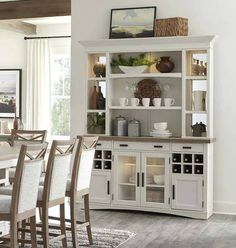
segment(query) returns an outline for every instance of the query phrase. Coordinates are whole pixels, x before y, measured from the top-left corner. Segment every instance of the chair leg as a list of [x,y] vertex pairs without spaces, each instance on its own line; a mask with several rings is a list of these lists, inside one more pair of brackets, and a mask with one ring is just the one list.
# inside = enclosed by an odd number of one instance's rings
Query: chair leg
[[47,207],[43,207],[42,212],[42,230],[43,246],[45,248],[49,248],[49,233],[48,218],[48,207],[46,206]]
[[85,194],[87,195],[84,195],[84,205],[85,217],[85,221],[89,223],[90,224],[86,227],[87,231],[88,238],[89,240],[89,244],[92,245],[93,243],[92,235],[91,226],[90,218],[89,207],[89,194]]
[[67,248],[66,230],[65,219],[65,204],[60,204],[60,219],[61,231],[61,235],[65,235],[65,236],[62,240],[62,242],[63,248]]
[[13,248],[17,248],[19,247],[18,240],[18,233],[17,226],[17,222],[13,220],[12,222],[11,220],[10,227],[10,247]]
[[36,216],[32,216],[30,219],[31,236],[31,242],[32,248],[37,248],[37,244],[36,229]]
[[[26,220],[23,220],[21,223],[22,230],[23,229],[27,228],[26,227]],[[21,233],[21,239],[24,240],[25,240],[25,233],[23,230]],[[21,247],[24,247],[24,244],[26,243],[22,242],[21,243]]]
[[77,227],[76,220],[77,222],[76,213],[76,203],[74,199],[70,198],[70,207],[71,223],[71,230],[72,240],[73,248],[77,248],[78,247],[77,240]]

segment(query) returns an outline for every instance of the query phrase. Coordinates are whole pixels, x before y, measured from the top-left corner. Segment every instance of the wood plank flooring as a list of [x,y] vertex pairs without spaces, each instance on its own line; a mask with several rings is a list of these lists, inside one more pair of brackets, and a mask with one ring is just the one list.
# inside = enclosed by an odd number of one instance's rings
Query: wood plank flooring
[[92,227],[107,228],[127,230],[136,233],[136,236],[120,247],[122,248],[126,247],[129,248],[206,248],[236,248],[236,216],[228,215],[214,215],[208,220],[198,220],[187,218],[152,213],[129,211],[116,211],[90,210]]

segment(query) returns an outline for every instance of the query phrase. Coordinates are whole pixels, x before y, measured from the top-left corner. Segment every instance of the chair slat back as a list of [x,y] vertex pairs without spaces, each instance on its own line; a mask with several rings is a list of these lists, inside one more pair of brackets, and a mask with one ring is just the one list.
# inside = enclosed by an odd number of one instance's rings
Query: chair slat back
[[47,149],[48,142],[43,144],[31,145],[25,146],[27,145],[22,145],[20,151],[19,157],[17,162],[15,183],[14,181],[13,188],[12,211],[15,211],[15,213],[23,213],[27,211],[35,209],[37,200],[39,182],[41,174],[41,168],[44,161],[44,155]]
[[78,136],[77,138],[81,141],[78,143],[77,154],[75,157],[72,176],[71,181],[71,190],[81,191],[82,190],[89,189],[90,185],[92,170],[94,157],[96,146],[98,139],[98,137],[92,137]]
[[11,142],[12,146],[19,146],[23,144],[30,144],[41,143],[45,142],[47,131],[45,130],[16,130],[12,129],[11,132]]
[[70,140],[72,141],[53,141],[49,156],[46,173],[45,177],[43,197],[43,201],[51,201],[63,198],[65,197],[66,188],[67,180],[70,170],[70,164],[72,153],[74,148],[75,140]]

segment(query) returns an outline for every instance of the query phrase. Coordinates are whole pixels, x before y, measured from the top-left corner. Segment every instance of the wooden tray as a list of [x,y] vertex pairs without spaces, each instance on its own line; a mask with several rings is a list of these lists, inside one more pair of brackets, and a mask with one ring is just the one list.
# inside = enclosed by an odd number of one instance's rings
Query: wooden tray
[[140,105],[142,102],[142,98],[150,98],[150,106],[153,106],[152,100],[154,99],[152,98],[159,98],[161,95],[161,90],[159,85],[158,82],[152,79],[144,79],[139,82],[138,83],[136,87],[136,91],[134,92],[134,96],[140,100]]

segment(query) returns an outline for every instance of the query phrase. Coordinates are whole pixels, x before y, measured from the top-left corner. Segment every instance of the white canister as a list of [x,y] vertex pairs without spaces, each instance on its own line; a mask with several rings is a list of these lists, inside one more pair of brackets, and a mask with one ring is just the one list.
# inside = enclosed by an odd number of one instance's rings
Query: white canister
[[205,111],[206,109],[206,91],[193,91],[193,105],[192,107],[194,111]]

